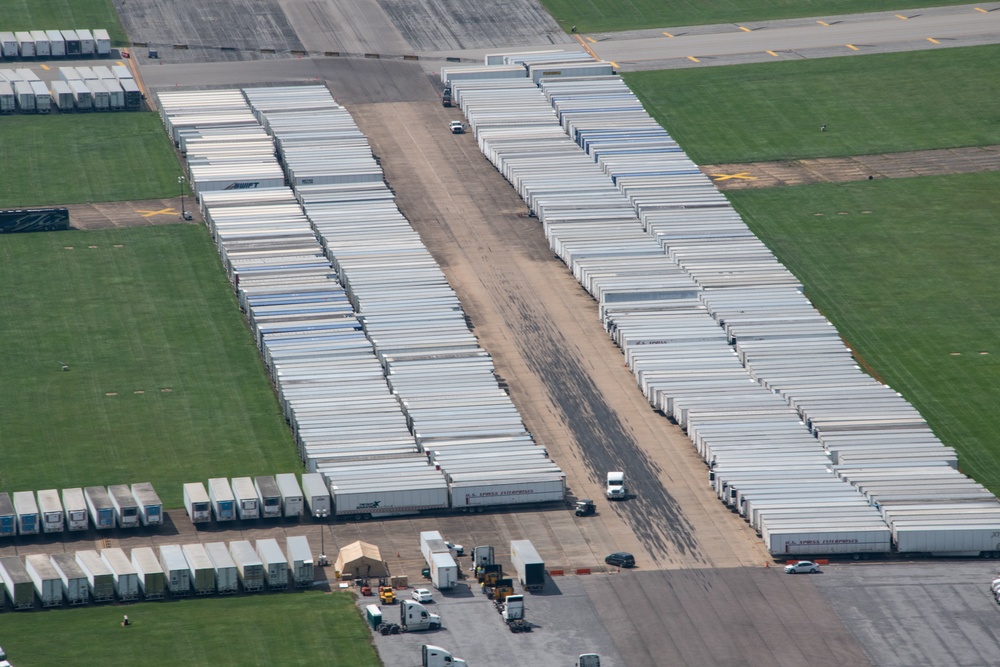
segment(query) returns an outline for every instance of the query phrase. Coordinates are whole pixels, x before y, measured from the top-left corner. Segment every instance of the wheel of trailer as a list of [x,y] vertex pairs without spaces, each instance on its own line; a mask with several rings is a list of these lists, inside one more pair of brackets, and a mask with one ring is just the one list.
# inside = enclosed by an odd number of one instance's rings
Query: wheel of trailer
[[397,625],[393,625],[390,630],[390,634],[395,635],[396,635],[400,634],[401,628]]
[[381,625],[378,629],[381,635],[385,636],[389,634],[390,628],[386,625]]
[[529,624],[524,627],[524,631],[529,633],[532,632],[532,626]]

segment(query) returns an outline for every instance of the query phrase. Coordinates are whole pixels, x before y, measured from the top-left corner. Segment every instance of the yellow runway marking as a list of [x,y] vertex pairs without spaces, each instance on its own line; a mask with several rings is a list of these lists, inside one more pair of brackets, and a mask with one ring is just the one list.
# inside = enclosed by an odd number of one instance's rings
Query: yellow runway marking
[[739,26],[739,29],[742,31],[747,32],[751,32],[751,29],[748,28],[744,26]]
[[756,177],[750,176],[749,172],[742,172],[735,174],[709,174],[715,181],[722,181],[734,179],[747,180],[756,180]]
[[44,64],[41,64],[40,67],[44,70],[50,70],[50,67]]
[[592,43],[596,43],[598,41],[594,39],[588,36],[588,37],[584,38],[588,41]]
[[124,66],[124,63],[122,61],[118,61],[115,63],[119,66]]
[[988,13],[988,11],[978,7],[975,7],[976,11],[983,13]]
[[908,20],[908,17],[898,14],[894,15],[898,18],[902,20]]
[[769,50],[765,52],[772,56],[777,57],[779,57],[779,54],[771,50]]
[[574,36],[580,44],[587,52],[592,57],[596,60],[601,60],[593,50],[584,40],[580,35],[574,35]]
[[171,208],[166,208],[154,211],[152,210],[136,210],[137,214],[138,213],[144,214],[141,216],[145,218],[151,217],[157,215],[178,215],[178,213],[175,209]]
[[851,44],[846,44],[847,48],[852,49],[850,50],[858,51],[859,49],[859,48]]
[[815,21],[819,24],[826,27],[830,27],[830,24],[820,20],[817,20],[819,21]]
[[939,44],[941,43],[937,40],[933,38],[927,38],[927,40],[934,44]]
[[669,38],[673,38],[674,36],[671,34],[667,32],[665,32],[661,33]]
[[687,56],[687,60],[688,59],[694,62],[698,63],[701,61],[695,57],[691,56]]

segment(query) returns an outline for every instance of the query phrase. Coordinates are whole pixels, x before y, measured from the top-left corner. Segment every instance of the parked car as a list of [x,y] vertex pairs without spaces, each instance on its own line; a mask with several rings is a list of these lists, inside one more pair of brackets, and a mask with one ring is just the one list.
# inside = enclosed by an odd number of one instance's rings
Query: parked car
[[464,556],[464,546],[460,544],[456,544],[446,541],[445,543],[448,549],[452,551],[456,557],[460,557]]
[[412,591],[411,596],[413,599],[420,603],[431,602],[433,601],[432,593],[427,589],[423,588],[419,588]]
[[582,499],[575,502],[575,516],[588,516],[596,514],[596,507],[594,502],[589,499]]
[[632,554],[625,552],[616,552],[609,555],[605,558],[605,563],[611,565],[624,568],[632,568],[635,564],[635,560]]
[[820,568],[816,563],[809,561],[798,561],[798,562],[791,564],[785,566],[784,571],[791,574],[800,573],[816,573],[820,572]]

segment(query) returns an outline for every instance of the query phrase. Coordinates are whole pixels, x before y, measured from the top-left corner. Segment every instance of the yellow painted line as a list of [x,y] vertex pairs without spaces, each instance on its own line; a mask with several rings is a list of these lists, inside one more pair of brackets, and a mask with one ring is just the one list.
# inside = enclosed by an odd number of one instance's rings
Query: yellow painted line
[[815,21],[819,24],[826,27],[830,27],[830,24],[820,20],[817,20],[819,21]]
[[691,56],[687,56],[687,60],[688,59],[694,62],[698,63],[701,61],[695,57]]
[[898,18],[902,20],[908,20],[908,17],[898,14],[894,15]]
[[779,54],[771,50],[769,50],[765,52],[772,56],[777,57],[779,57]]
[[596,43],[598,41],[588,36],[587,38],[586,36],[586,40],[592,43]]
[[50,67],[44,64],[41,64],[40,67],[44,70],[49,70],[50,68]]
[[976,11],[983,13],[988,13],[988,11],[978,7],[975,7]]
[[592,57],[596,60],[601,60],[593,50],[583,39],[579,34],[575,34],[573,35],[580,44],[588,53]]
[[612,66],[612,67],[617,69],[618,67],[617,63],[613,61],[610,61],[610,63]]
[[671,34],[667,32],[665,32],[661,33],[669,38],[673,38],[674,36]]
[[851,44],[846,44],[847,48],[852,49],[850,50],[858,51],[859,49],[859,48]]
[[937,40],[933,38],[927,38],[927,40],[934,44],[939,44],[941,43]]
[[138,213],[144,214],[141,216],[145,218],[151,217],[157,215],[178,215],[178,213],[175,209],[171,208],[166,208],[158,210],[136,210],[137,214]]
[[742,172],[735,174],[709,174],[715,181],[722,181],[734,179],[745,180],[756,180],[756,177],[751,176],[748,172]]
[[744,26],[739,26],[739,29],[742,31],[747,32],[751,32],[751,29],[748,28]]
[[124,63],[122,61],[118,61],[115,63],[119,66],[124,66]]

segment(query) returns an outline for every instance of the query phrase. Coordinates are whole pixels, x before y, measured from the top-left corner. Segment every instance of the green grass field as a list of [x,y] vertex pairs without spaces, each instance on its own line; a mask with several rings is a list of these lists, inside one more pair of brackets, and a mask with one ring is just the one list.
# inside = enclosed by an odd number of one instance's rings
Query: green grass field
[[[108,665],[161,667],[192,666],[305,666],[380,667],[368,630],[348,593],[307,592],[224,598],[207,598],[143,603],[126,606],[97,606],[28,613],[4,613],[2,644],[11,662],[18,667],[50,667],[54,665],[73,665],[77,667],[104,667]],[[124,629],[119,623],[126,612],[132,624]]]
[[700,2],[696,0],[684,0],[680,2],[665,2],[661,0],[633,0],[623,3],[610,0],[588,0],[584,3],[573,0],[541,0],[545,7],[567,32],[572,25],[576,25],[578,32],[602,32],[649,28],[743,22],[818,16],[825,16],[965,4],[964,0],[843,0],[834,4],[817,0],[754,0],[750,2],[735,0]]
[[[928,51],[685,70],[626,73],[625,79],[649,110],[699,164],[825,157],[951,147],[1000,144],[1000,110],[995,102],[1000,96],[1000,45]],[[825,133],[818,130],[822,124],[829,126]]]
[[[256,348],[204,227],[189,224],[100,231],[72,231],[0,236],[0,335],[5,347],[3,370],[4,409],[0,413],[0,489],[8,491],[152,481],[167,507],[180,507],[183,483],[211,477],[277,473],[301,469],[289,429],[285,425]],[[60,361],[71,367],[64,373]]]
[[0,16],[4,30],[14,31],[29,30],[68,29],[107,29],[114,44],[121,45],[126,43],[126,37],[111,0],[2,0]]
[[1000,289],[1000,172],[976,174],[748,190],[727,194],[756,234],[803,283],[811,300],[836,326],[846,340],[883,380],[913,403],[945,443],[960,449],[960,468],[995,492],[1000,492],[1000,449],[997,445],[1000,417],[996,408],[1000,401],[1000,346],[998,340]]
[[4,172],[0,182],[0,208],[176,197],[179,193],[177,178],[182,171],[157,114],[150,112],[35,116],[10,116],[0,122],[0,140],[4,153]]

